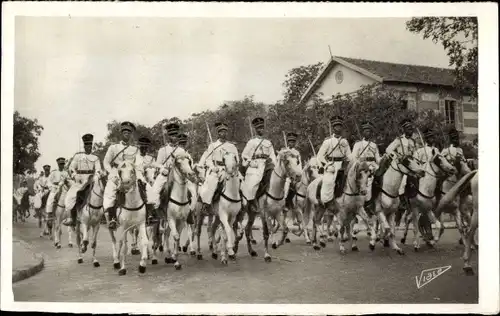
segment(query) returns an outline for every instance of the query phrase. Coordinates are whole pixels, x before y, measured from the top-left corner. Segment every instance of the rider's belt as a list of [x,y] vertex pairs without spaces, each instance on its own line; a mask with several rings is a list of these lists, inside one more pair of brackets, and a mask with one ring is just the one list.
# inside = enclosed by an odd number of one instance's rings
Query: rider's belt
[[59,184],[59,182],[55,182],[52,184],[57,185]]
[[76,173],[79,174],[92,174],[94,173],[93,170],[77,170]]
[[269,158],[269,155],[265,155],[264,154],[260,155],[256,155],[252,158],[257,159],[265,159]]
[[375,158],[373,157],[366,157],[365,160],[366,161],[374,162],[375,160]]
[[342,157],[327,157],[326,160],[329,161],[342,161],[345,159]]
[[214,161],[215,165],[220,166],[224,166],[224,162],[220,161]]

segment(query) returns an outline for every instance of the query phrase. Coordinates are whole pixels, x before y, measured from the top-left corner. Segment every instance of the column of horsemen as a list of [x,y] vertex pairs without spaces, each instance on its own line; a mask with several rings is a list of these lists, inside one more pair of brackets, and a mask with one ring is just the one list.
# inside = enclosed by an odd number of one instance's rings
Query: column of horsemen
[[[217,140],[211,142],[196,165],[186,149],[188,135],[182,132],[179,124],[171,123],[164,126],[164,146],[159,149],[156,159],[149,154],[152,143],[151,138],[139,137],[137,147],[133,141],[136,130],[134,124],[127,122],[120,123],[121,141],[109,147],[102,162],[92,151],[93,145],[93,134],[85,134],[82,138],[84,151],[76,153],[68,162],[64,157],[56,160],[58,168],[51,171],[50,165],[43,166],[43,173],[35,183],[35,190],[42,200],[48,217],[53,216],[63,184],[68,182],[71,184],[66,194],[64,206],[70,215],[63,224],[67,226],[75,226],[78,220],[78,211],[89,192],[92,183],[91,178],[96,176],[102,179],[105,184],[103,204],[109,230],[115,230],[119,224],[117,217],[117,208],[121,207],[117,194],[120,189],[120,177],[117,167],[124,161],[130,161],[134,164],[141,195],[147,206],[147,223],[157,223],[160,217],[157,211],[162,204],[162,194],[169,194],[171,184],[168,180],[176,156],[180,154],[188,155],[193,168],[198,174],[203,172],[200,182],[189,186],[190,195],[199,197],[202,213],[210,213],[215,198],[219,193],[224,167],[223,156],[228,152],[234,154],[240,167],[241,193],[249,209],[256,208],[258,195],[268,185],[274,166],[278,163],[275,149],[271,141],[265,136],[265,119],[258,117],[251,122],[256,134],[247,143],[240,156],[234,143],[227,139],[228,125],[223,122],[216,123]],[[421,164],[425,164],[436,151],[434,132],[427,128],[421,134],[423,144],[419,149],[413,137],[415,127],[410,119],[403,119],[400,123],[401,134],[394,139],[387,148],[384,154],[380,153],[377,145],[374,141],[374,126],[368,121],[361,123],[362,139],[355,143],[351,150],[348,140],[341,136],[345,126],[343,118],[339,116],[333,116],[330,120],[333,134],[325,139],[316,155],[319,171],[323,180],[334,183],[333,189],[335,198],[342,193],[345,180],[346,167],[354,160],[367,162],[371,172],[369,189],[371,193],[371,183],[379,184],[381,175],[389,168],[394,157],[413,157]],[[453,128],[448,135],[450,144],[440,152],[451,163],[464,157],[460,144],[458,132]],[[399,191],[401,206],[397,214],[401,215],[409,207],[408,198],[415,189],[415,180],[404,175]],[[298,137],[298,133],[290,132],[286,134],[286,148],[295,159],[299,168],[303,169],[301,155],[295,147]],[[294,208],[295,182],[289,178],[285,190],[285,213]],[[332,197],[332,187],[324,185],[319,191],[319,197],[322,203],[327,203]],[[374,213],[373,196],[365,202],[365,209]],[[324,172],[326,165],[333,165],[335,172],[331,173]],[[193,224],[193,215],[189,214],[188,223]],[[148,169],[153,169],[153,177],[149,176]],[[295,222],[301,219],[294,217]]]

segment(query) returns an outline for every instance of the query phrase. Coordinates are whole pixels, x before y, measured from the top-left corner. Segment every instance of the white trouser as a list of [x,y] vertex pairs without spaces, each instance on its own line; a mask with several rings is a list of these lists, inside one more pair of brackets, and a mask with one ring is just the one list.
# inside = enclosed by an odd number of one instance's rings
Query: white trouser
[[[241,187],[241,190],[245,198],[250,201],[255,199],[255,196],[260,183],[263,177],[266,164],[266,159],[257,159],[250,163],[246,171],[245,177]],[[252,168],[252,162],[254,166]]]
[[200,196],[203,203],[207,204],[211,204],[215,192],[219,181],[220,175],[219,177],[220,172],[218,168],[217,167],[209,170],[206,175],[205,180],[201,187],[200,188]]
[[104,191],[103,200],[103,206],[105,210],[114,206],[116,199],[116,194],[118,189],[119,181],[119,177],[118,172],[116,169],[112,169],[108,176],[108,180]]
[[48,213],[52,213],[53,211],[54,203],[58,203],[53,200],[55,200],[55,196],[57,192],[57,188],[51,188],[50,192],[47,199],[46,208],[46,212]]

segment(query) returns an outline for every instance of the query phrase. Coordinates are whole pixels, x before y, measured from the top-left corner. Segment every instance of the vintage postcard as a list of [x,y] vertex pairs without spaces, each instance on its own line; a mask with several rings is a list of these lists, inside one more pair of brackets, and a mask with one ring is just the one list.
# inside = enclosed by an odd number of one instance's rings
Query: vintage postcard
[[498,112],[498,28],[497,3],[291,3],[4,2],[2,13],[2,236],[2,310],[88,313],[213,314],[258,314],[499,313]]

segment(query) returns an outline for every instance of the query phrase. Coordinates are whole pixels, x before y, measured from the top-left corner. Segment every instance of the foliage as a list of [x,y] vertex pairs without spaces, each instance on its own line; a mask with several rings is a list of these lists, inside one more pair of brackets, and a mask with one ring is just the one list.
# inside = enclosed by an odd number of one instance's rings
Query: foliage
[[284,89],[285,87],[284,98],[284,103],[291,104],[297,103],[300,99],[307,89],[312,83],[319,73],[323,66],[322,62],[305,66],[296,67],[292,69],[285,75],[286,79],[283,84]]
[[446,51],[449,58],[449,65],[455,68],[456,79],[455,84],[458,90],[477,98],[478,66],[478,24],[477,17],[422,17],[420,18],[413,18],[405,24],[407,29],[414,33],[423,33],[423,39],[431,38],[434,43],[440,42]]
[[13,174],[24,174],[27,172],[35,172],[35,164],[40,156],[38,139],[44,129],[35,118],[34,120],[21,116],[19,112],[15,110],[14,114],[13,127]]

